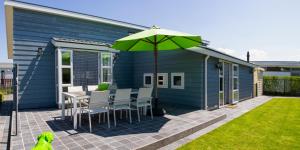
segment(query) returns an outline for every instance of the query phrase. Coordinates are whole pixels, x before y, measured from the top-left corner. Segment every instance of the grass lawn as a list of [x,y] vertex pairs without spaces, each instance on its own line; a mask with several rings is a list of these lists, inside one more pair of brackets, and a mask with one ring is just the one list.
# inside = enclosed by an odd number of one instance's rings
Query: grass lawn
[[179,148],[179,150],[192,149],[194,150],[209,149],[213,150],[218,149],[239,149],[243,150],[248,149],[286,149],[290,150],[295,149],[300,149],[300,98],[275,98],[270,101],[235,119],[210,132]]

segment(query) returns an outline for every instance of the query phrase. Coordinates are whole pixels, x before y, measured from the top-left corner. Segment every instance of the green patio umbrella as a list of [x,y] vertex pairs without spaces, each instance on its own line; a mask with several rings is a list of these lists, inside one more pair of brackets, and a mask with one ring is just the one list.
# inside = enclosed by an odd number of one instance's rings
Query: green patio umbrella
[[[150,28],[150,29],[139,32],[120,39],[115,41],[115,42],[112,47],[112,48],[123,51],[153,51],[154,53],[154,108],[154,112],[157,114],[161,114],[162,110],[158,108],[157,81],[157,69],[158,71],[157,62],[158,51],[168,50],[183,49],[201,45],[202,41],[200,36],[184,33],[170,30],[162,29],[156,26],[154,26]],[[160,113],[157,112],[159,111]]]

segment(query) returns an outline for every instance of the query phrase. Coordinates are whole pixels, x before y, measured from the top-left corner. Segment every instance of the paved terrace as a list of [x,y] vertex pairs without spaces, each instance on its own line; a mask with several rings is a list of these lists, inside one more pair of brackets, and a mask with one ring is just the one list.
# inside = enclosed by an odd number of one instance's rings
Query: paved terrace
[[[137,117],[135,112],[133,112],[133,123],[129,125],[128,119],[118,120],[117,127],[107,128],[106,122],[98,125],[98,116],[93,117],[93,132],[89,134],[87,117],[83,118],[83,126],[77,130],[73,130],[71,121],[67,117],[65,121],[60,119],[61,111],[56,109],[38,110],[26,110],[20,112],[20,126],[19,124],[20,133],[16,136],[11,136],[11,149],[31,149],[34,145],[36,141],[36,137],[42,132],[47,131],[52,131],[55,135],[55,139],[52,144],[55,149],[118,149],[122,150],[131,149],[156,149],[171,144],[171,146],[166,149],[177,147],[180,140],[198,131],[224,119],[228,116],[231,118],[231,116],[240,115],[256,107],[269,100],[271,97],[261,97],[239,103],[236,109],[223,108],[218,110],[212,111],[197,110],[186,108],[166,107],[168,114],[163,117],[154,117],[154,121],[149,117],[143,116],[140,123],[137,122]],[[243,105],[242,109],[237,109],[241,105]],[[112,120],[110,124],[114,124]],[[174,142],[173,147],[171,142]]]

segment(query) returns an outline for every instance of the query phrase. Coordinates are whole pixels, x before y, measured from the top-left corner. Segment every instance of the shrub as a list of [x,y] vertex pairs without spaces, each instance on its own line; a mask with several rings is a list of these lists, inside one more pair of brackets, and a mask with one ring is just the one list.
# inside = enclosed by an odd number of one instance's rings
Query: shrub
[[263,82],[263,88],[264,94],[269,95],[276,95],[295,96],[299,96],[300,94],[300,77],[292,76],[285,76],[281,77],[273,76],[265,76]]
[[109,84],[107,83],[102,83],[98,85],[98,89],[96,90],[103,91],[108,90],[109,86]]
[[4,99],[4,95],[1,91],[0,94],[0,104]]

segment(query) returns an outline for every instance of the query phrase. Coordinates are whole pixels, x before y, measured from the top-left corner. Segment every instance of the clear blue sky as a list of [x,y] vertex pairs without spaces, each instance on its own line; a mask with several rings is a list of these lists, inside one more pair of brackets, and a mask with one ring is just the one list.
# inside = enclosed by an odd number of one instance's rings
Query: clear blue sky
[[[65,9],[98,16],[115,19],[147,26],[157,25],[161,27],[200,35],[205,39],[211,42],[210,46],[243,59],[245,59],[246,51],[250,51],[253,60],[300,60],[300,8],[300,0],[253,0],[249,1],[239,0],[183,0],[185,1],[170,0],[103,0],[22,0],[27,2]],[[0,62],[7,61],[5,28],[4,0],[2,0],[0,11]]]

